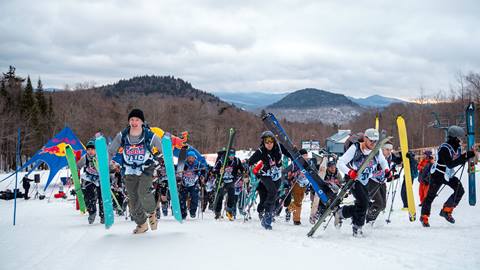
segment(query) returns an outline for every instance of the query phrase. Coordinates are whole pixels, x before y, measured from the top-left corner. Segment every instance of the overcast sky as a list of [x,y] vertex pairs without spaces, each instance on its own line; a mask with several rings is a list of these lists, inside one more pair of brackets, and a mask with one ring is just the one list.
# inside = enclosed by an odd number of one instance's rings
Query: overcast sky
[[0,67],[4,73],[13,64],[21,76],[31,75],[34,80],[40,76],[46,87],[60,87],[86,81],[95,81],[97,85],[145,74],[170,75],[188,80],[194,87],[207,91],[266,91],[283,92],[312,87],[359,97],[375,94],[404,98],[417,97],[421,86],[428,95],[456,85],[456,73],[480,72],[480,1],[475,1],[356,1],[216,0],[178,1],[148,0],[88,0],[68,1],[64,0],[22,1],[0,0]]

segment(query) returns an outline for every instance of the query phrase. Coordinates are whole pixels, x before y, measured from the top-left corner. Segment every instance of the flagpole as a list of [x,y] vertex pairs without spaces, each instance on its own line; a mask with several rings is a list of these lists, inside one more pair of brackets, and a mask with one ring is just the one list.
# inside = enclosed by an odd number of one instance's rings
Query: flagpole
[[18,128],[18,133],[17,146],[16,167],[16,171],[14,195],[14,207],[13,222],[13,226],[17,225],[16,224],[16,201],[17,197],[18,181],[18,172],[20,161],[20,128]]

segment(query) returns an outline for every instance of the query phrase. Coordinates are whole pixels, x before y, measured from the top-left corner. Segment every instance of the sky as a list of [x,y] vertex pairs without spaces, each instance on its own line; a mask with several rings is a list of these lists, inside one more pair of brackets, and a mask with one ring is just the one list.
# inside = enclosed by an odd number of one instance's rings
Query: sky
[[45,86],[61,88],[83,82],[94,82],[97,86],[140,75],[172,75],[188,81],[196,88],[210,92],[227,91],[255,91],[286,92],[311,87],[357,97],[364,97],[376,94],[406,99],[418,97],[421,88],[426,95],[456,87],[459,73],[480,72],[480,4],[476,1],[416,1],[412,0],[396,1],[246,0],[166,0],[74,0],[14,1],[0,0],[0,69],[4,72],[13,64],[21,76],[29,75],[34,79],[41,78]]

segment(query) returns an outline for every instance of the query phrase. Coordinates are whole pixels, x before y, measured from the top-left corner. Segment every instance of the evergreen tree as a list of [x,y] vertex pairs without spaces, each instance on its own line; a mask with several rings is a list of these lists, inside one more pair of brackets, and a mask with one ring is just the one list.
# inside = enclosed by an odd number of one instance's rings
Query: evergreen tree
[[25,117],[26,115],[27,119],[31,114],[35,105],[35,100],[33,94],[33,89],[31,81],[29,75],[27,78],[27,83],[25,89],[24,89],[21,101],[21,111]]
[[47,104],[44,93],[43,86],[43,85],[40,79],[39,78],[37,85],[36,91],[35,93],[36,99],[38,106],[39,112],[42,116],[46,116],[47,108]]

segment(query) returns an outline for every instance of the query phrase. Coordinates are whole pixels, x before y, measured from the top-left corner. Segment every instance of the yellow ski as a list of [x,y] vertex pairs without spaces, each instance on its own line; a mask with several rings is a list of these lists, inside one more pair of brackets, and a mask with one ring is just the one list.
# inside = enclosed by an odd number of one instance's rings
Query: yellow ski
[[397,124],[399,135],[400,145],[401,149],[405,180],[408,204],[408,208],[409,218],[411,222],[415,221],[416,217],[416,213],[415,204],[412,185],[413,185],[411,175],[410,162],[406,155],[408,152],[408,143],[406,126],[405,121],[402,116],[397,116]]

